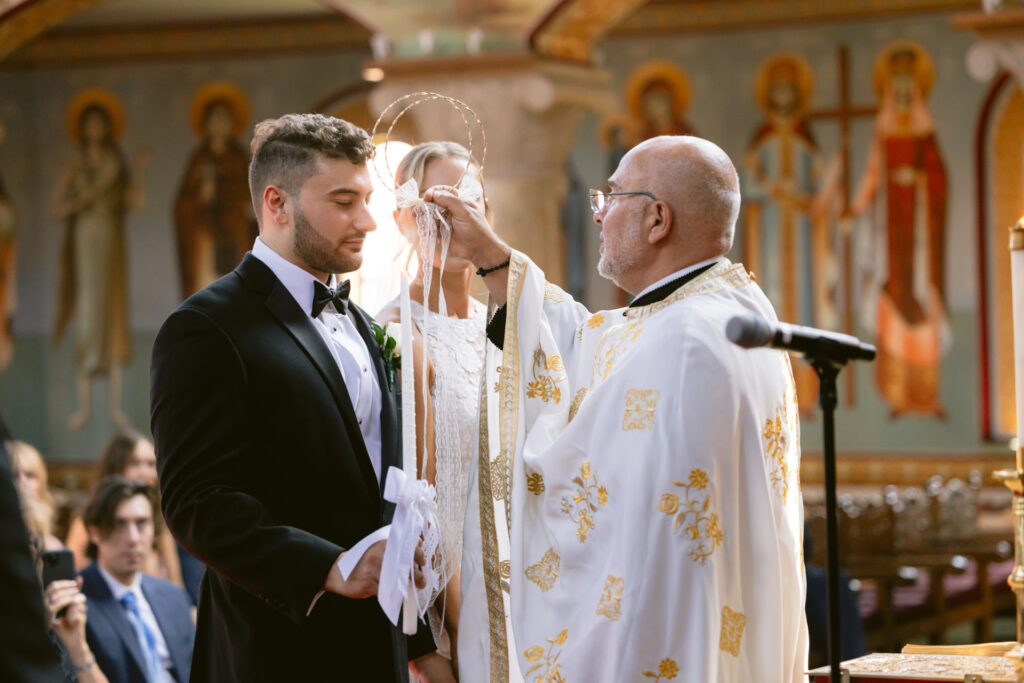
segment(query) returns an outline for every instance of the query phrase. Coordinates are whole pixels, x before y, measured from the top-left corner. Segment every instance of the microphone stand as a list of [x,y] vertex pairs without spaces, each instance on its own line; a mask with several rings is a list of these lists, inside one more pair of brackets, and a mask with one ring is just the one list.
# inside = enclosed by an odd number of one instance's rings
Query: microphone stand
[[826,511],[828,648],[831,683],[843,683],[840,666],[841,654],[841,634],[836,486],[834,413],[837,405],[837,376],[847,362],[824,355],[805,354],[805,359],[815,370],[819,379],[819,402],[823,415],[824,466]]

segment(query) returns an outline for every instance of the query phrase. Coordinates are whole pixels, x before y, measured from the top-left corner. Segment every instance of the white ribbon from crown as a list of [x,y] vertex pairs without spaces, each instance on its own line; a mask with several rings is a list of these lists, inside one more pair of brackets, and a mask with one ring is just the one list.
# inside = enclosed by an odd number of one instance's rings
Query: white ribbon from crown
[[384,495],[385,499],[396,504],[390,532],[382,561],[378,591],[378,600],[383,610],[393,624],[397,625],[400,608],[404,605],[403,631],[410,636],[416,632],[416,617],[422,617],[428,606],[428,601],[418,599],[413,573],[416,550],[422,537],[424,556],[429,559],[421,569],[428,585],[422,590],[428,596],[440,589],[440,576],[431,561],[438,548],[440,537],[435,488],[424,480],[407,476],[404,470],[391,466],[387,474]]

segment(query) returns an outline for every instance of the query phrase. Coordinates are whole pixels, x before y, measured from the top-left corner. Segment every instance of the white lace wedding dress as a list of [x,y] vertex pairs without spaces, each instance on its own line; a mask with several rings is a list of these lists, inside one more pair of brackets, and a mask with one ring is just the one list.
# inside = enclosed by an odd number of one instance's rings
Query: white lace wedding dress
[[[479,382],[482,375],[485,355],[486,306],[471,298],[469,317],[464,319],[446,316],[424,309],[420,302],[411,302],[412,322],[422,333],[424,328],[428,352],[434,367],[434,378],[430,391],[434,413],[436,473],[435,487],[437,491],[438,515],[442,525],[442,540],[446,567],[442,577],[445,582],[460,568],[463,543],[463,527],[470,485],[471,459],[475,457],[477,443]],[[431,625],[440,651],[447,656],[450,650],[447,634],[442,635],[440,618],[445,607],[440,598],[431,609]],[[479,547],[479,539],[470,542],[471,547]],[[424,311],[428,319],[424,326]],[[390,305],[397,307],[397,300]]]

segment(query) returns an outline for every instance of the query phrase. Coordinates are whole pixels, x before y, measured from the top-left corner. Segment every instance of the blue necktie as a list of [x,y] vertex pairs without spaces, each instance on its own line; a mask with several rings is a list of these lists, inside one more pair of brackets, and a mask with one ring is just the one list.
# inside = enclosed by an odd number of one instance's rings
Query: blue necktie
[[164,668],[157,652],[155,635],[142,619],[136,595],[132,592],[128,592],[121,598],[121,602],[134,629],[147,664],[147,680],[153,683],[157,683],[161,680],[160,673]]

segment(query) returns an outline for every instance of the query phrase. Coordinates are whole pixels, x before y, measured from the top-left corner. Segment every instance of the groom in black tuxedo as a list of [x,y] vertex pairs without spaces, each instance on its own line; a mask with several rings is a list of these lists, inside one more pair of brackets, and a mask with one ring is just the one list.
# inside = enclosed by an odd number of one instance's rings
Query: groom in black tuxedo
[[388,466],[400,466],[399,407],[366,313],[347,301],[348,282],[334,288],[334,274],[354,271],[361,265],[364,236],[376,227],[367,205],[372,188],[367,162],[374,150],[365,131],[344,121],[318,115],[288,115],[256,125],[249,182],[261,234],[236,270],[185,301],[165,322],[154,344],[151,373],[151,412],[165,519],[177,540],[207,566],[200,593],[191,681],[407,681],[409,665],[425,681],[453,681],[449,662],[437,654],[427,626],[408,639],[387,620],[375,598],[385,540],[371,545],[345,580],[337,564],[346,550],[389,522],[394,509],[381,495]]

